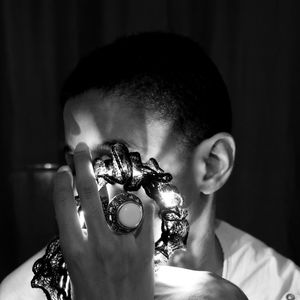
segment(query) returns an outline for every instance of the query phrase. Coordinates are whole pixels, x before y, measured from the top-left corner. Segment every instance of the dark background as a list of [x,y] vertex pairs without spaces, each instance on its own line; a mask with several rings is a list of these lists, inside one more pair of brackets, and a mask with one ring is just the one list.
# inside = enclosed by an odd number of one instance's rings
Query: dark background
[[46,1],[28,1],[0,0],[0,89],[1,109],[0,113],[1,131],[1,204],[0,209],[1,215],[0,280],[15,267],[42,247],[55,233],[55,223],[51,201],[51,180],[54,170],[39,164],[52,163],[61,163],[62,139],[63,134],[61,113],[58,102],[59,91],[63,80],[75,65],[79,58],[94,48],[110,42],[119,36],[139,31],[162,30],[188,35],[201,44],[218,66],[228,86],[232,102],[234,117],[234,135],[237,145],[237,156],[235,170],[229,182],[218,195],[218,216],[249,232],[300,264],[300,247],[299,230],[300,226],[299,181],[299,159],[300,147],[298,135],[299,97],[298,83],[300,68],[299,54],[300,46],[300,2],[296,0],[272,0],[268,1],[254,0],[193,0],[144,0]]

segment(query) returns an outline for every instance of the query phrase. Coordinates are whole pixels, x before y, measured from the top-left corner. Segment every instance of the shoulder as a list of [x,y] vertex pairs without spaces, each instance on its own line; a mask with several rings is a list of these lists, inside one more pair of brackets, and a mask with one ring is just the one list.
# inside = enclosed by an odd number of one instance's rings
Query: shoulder
[[45,250],[43,249],[37,253],[25,262],[10,274],[1,282],[0,287],[0,300],[45,300],[46,298],[42,290],[38,289],[33,289],[31,286],[31,280],[33,277],[32,267],[35,261],[39,258],[44,255]]
[[228,299],[233,300],[247,300],[247,298],[239,288],[230,282],[213,273],[205,271],[199,271],[171,266],[160,266],[155,273],[155,299],[162,300],[205,299],[220,299],[224,300]]
[[224,254],[224,264],[223,277],[231,281],[240,287],[245,291],[249,298],[260,299],[265,290],[271,291],[270,297],[265,299],[283,299],[284,295],[288,293],[292,293],[300,296],[300,269],[290,260],[284,257],[268,246],[259,240],[248,234],[234,227],[223,221],[218,221],[216,228],[216,234],[222,246]]

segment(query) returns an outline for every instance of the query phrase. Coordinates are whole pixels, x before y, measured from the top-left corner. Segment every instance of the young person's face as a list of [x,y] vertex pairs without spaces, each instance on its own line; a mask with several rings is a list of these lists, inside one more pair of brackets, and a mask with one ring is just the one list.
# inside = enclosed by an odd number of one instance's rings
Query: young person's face
[[[87,144],[91,151],[92,159],[107,154],[109,149],[105,144],[114,141],[119,141],[125,143],[130,151],[136,151],[140,153],[143,163],[152,157],[156,159],[163,170],[172,174],[173,178],[173,182],[185,196],[191,192],[192,177],[189,173],[189,167],[185,158],[188,156],[186,152],[181,145],[177,136],[172,129],[172,123],[166,121],[156,116],[151,115],[143,110],[134,108],[118,96],[107,96],[105,97],[96,91],[90,91],[68,101],[64,110],[65,140],[69,148],[73,151],[78,143],[83,142]],[[140,190],[138,195],[142,201],[153,201]],[[187,202],[189,201],[188,197],[185,197]],[[156,231],[158,231],[159,223]]]

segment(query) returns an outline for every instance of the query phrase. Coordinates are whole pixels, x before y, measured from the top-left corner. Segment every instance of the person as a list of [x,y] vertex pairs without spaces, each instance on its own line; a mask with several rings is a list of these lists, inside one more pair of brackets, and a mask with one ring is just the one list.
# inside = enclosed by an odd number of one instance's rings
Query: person
[[[186,37],[164,32],[147,32],[120,38],[111,44],[97,49],[81,60],[64,85],[61,98],[64,109],[65,139],[69,149],[65,156],[68,165],[60,168],[54,180],[54,202],[62,250],[72,282],[72,298],[77,299],[211,299],[252,299],[259,300],[300,299],[300,272],[298,267],[292,262],[250,235],[216,218],[215,212],[216,202],[214,195],[227,181],[233,169],[235,154],[235,143],[231,133],[231,111],[229,98],[225,84],[216,67],[198,44]],[[151,157],[156,158],[161,168],[172,174],[174,183],[184,197],[184,201],[189,213],[190,230],[185,251],[175,252],[166,265],[153,272],[153,255],[154,241],[159,237],[161,221],[153,201],[140,189],[137,193],[144,205],[145,218],[139,234],[117,235],[111,232],[106,225],[95,180],[93,175],[91,161],[97,157],[108,157],[111,143],[124,142],[131,151],[139,151],[144,162]],[[5,278],[0,287],[0,299],[46,299],[41,289],[30,288],[33,263],[45,253],[43,249]],[[73,186],[75,186],[82,202],[88,233],[83,235],[78,219],[73,193]],[[107,194],[110,199],[123,189],[118,185],[107,185]]]

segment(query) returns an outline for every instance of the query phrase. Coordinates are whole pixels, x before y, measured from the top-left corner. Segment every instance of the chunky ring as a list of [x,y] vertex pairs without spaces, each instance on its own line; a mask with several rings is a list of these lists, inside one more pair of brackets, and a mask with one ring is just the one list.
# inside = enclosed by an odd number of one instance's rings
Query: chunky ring
[[141,223],[143,216],[143,209],[141,201],[135,196],[127,192],[137,191],[142,187],[148,197],[154,200],[159,208],[159,215],[162,221],[161,230],[161,237],[155,243],[155,265],[160,265],[165,263],[176,250],[185,248],[189,229],[189,225],[186,218],[188,213],[183,204],[183,198],[175,186],[170,183],[172,179],[172,175],[161,169],[158,163],[154,158],[150,158],[147,162],[143,163],[139,152],[129,152],[128,148],[122,143],[116,143],[111,146],[110,158],[103,160],[100,158],[96,158],[93,163],[95,176],[98,186],[99,192],[107,184],[122,184],[125,192],[117,196],[109,203],[108,199],[102,198],[103,211],[104,211],[108,225],[113,231],[119,234],[125,234],[134,231]]
[[124,192],[116,195],[108,205],[106,213],[106,219],[109,226],[115,233],[121,234],[128,233],[132,232],[139,227],[143,219],[144,212],[143,210],[143,206],[141,201],[138,197],[131,193]]

